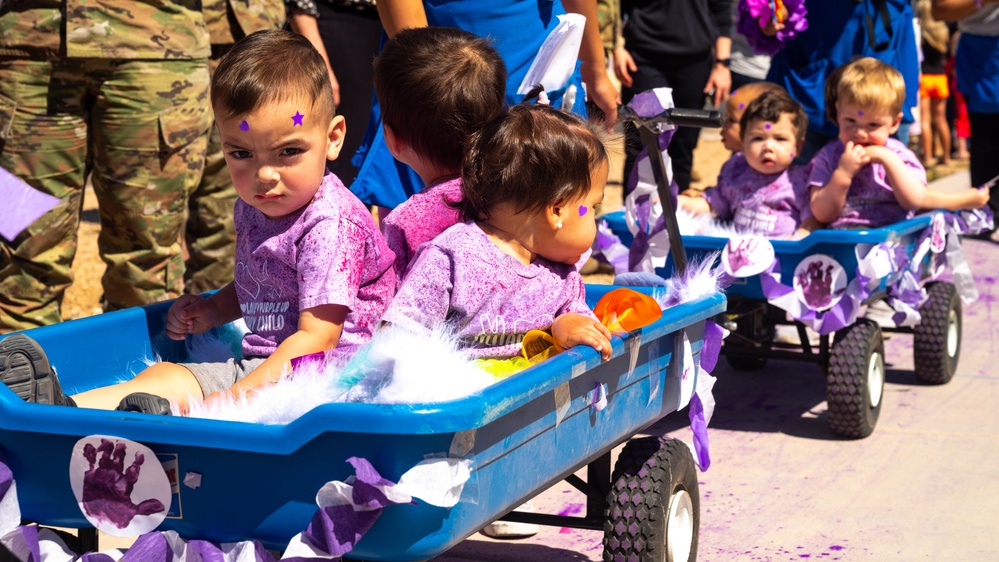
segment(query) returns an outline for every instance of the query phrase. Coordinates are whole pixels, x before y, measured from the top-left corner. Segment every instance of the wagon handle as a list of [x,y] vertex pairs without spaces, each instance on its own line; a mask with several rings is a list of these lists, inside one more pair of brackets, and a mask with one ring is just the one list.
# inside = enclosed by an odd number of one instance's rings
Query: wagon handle
[[693,127],[720,127],[722,123],[721,112],[712,110],[698,110],[678,108],[669,108],[652,117],[643,117],[634,113],[629,107],[625,106],[620,111],[622,118],[633,122],[640,134],[641,139],[649,154],[652,171],[657,184],[657,190],[663,209],[665,227],[668,235],[675,269],[680,276],[684,275],[688,260],[679,231],[676,215],[676,210],[671,197],[670,188],[672,180],[661,153],[658,142],[658,132],[654,127],[660,124]]

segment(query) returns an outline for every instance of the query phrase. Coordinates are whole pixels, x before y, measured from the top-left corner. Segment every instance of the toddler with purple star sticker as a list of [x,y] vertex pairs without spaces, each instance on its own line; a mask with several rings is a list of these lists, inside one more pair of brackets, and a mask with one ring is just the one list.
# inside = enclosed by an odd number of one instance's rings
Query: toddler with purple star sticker
[[[167,313],[165,331],[168,338],[178,340],[242,318],[250,331],[243,337],[241,356],[222,363],[156,363],[125,382],[49,401],[86,407],[169,414],[172,405],[183,412],[190,401],[248,394],[287,375],[295,358],[323,352],[334,363],[344,361],[368,341],[394,293],[396,282],[393,257],[367,208],[326,168],[326,161],[338,157],[345,130],[344,118],[336,115],[326,62],[304,37],[286,31],[270,30],[254,33],[239,41],[221,60],[212,82],[211,95],[226,162],[239,198],[233,210],[237,244],[234,280],[210,296],[185,295],[176,300]],[[48,372],[41,348],[29,350],[38,371]],[[53,371],[47,384],[59,388]],[[27,392],[32,396],[52,393]]]

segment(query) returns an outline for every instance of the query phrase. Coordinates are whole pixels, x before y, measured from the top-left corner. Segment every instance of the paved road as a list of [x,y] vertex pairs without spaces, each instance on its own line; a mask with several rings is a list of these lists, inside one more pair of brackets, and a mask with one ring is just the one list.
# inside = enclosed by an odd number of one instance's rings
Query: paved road
[[[699,561],[863,560],[886,561],[999,561],[999,544],[994,537],[999,525],[999,334],[996,279],[999,275],[999,245],[970,240],[964,243],[982,297],[964,310],[964,335],[958,374],[950,384],[933,387],[917,383],[912,372],[912,337],[901,334],[886,335],[887,378],[883,405],[876,431],[865,440],[847,441],[833,437],[826,422],[825,384],[816,367],[792,362],[771,362],[766,371],[747,374],[730,370],[722,360],[715,372],[719,379],[715,389],[718,406],[709,432],[714,465],[700,476],[701,514]],[[529,539],[499,542],[477,534],[437,559],[444,561],[502,561],[539,562],[601,560],[601,532],[552,529]],[[560,486],[543,494],[535,503],[549,512],[573,513],[582,510],[583,496]],[[673,415],[656,424],[650,431],[688,438],[685,415]]]

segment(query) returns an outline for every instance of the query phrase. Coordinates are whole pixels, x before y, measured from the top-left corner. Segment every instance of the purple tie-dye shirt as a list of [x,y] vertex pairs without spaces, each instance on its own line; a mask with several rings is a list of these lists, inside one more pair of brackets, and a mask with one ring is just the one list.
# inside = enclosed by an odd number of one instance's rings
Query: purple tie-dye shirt
[[384,317],[388,322],[421,332],[448,324],[472,357],[511,357],[519,354],[524,334],[533,329],[548,330],[557,316],[572,312],[595,318],[585,301],[583,280],[573,264],[555,263],[539,257],[527,266],[500,250],[474,222],[455,224],[419,250],[404,280]]
[[395,253],[395,269],[398,282],[401,282],[408,267],[418,248],[458,222],[458,210],[447,203],[462,200],[461,178],[455,178],[431,186],[417,193],[390,212],[381,223],[388,247]]
[[242,348],[245,357],[268,357],[278,345],[297,330],[301,310],[329,304],[345,306],[349,309],[337,347],[329,353],[333,359],[344,359],[370,340],[372,332],[392,298],[396,284],[393,267],[394,256],[388,248],[369,211],[333,174],[327,174],[311,204],[284,218],[272,219],[241,200],[236,201],[234,216],[237,236],[236,263],[234,281],[243,317],[250,331],[243,339]]
[[[877,163],[872,163],[860,169],[851,182],[844,207],[840,214],[828,227],[853,229],[879,227],[891,224],[910,218],[912,214],[901,206],[894,195],[893,188],[888,182],[884,165]],[[822,186],[827,184],[836,168],[845,149],[844,143],[837,139],[829,143],[816,154],[810,164],[811,170],[808,181],[809,186]],[[884,146],[899,155],[905,164],[915,172],[922,183],[926,185],[926,173],[915,154],[901,142],[890,137]]]
[[740,232],[755,234],[770,238],[786,237],[792,235],[804,219],[811,216],[809,204],[807,180],[808,176],[807,166],[794,166],[778,174],[763,174],[751,168],[742,153],[735,153],[722,167],[715,188],[706,190],[704,196],[719,219],[731,222]]

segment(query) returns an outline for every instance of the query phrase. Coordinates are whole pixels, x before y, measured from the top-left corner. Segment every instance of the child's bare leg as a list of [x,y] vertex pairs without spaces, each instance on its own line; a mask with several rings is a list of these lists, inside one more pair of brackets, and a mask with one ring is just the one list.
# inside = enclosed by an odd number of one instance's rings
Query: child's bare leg
[[79,407],[114,410],[125,396],[138,392],[153,394],[170,400],[179,404],[182,408],[186,408],[188,395],[192,395],[196,397],[203,396],[201,386],[189,369],[173,363],[159,363],[149,367],[138,374],[133,379],[117,384],[98,388],[72,396]]

